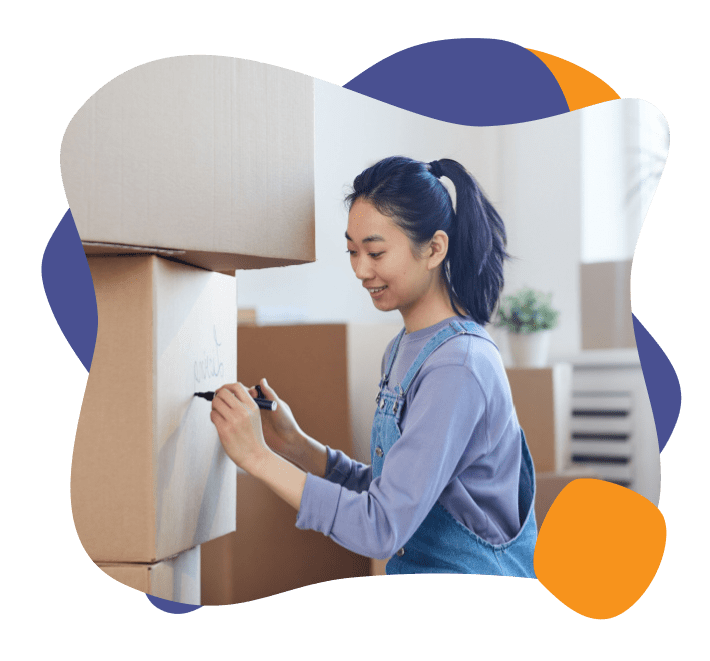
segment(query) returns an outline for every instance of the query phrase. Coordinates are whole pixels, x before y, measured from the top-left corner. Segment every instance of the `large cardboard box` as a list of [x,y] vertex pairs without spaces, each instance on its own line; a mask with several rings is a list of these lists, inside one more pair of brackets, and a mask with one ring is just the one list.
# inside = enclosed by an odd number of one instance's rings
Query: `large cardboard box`
[[212,390],[236,379],[236,279],[153,256],[88,257],[96,294],[99,320],[97,342],[78,425],[72,465],[71,486],[72,509],[79,538],[93,561],[153,563],[236,529],[236,465],[226,456],[210,418],[211,403],[193,396],[196,391]]
[[96,563],[103,571],[117,581],[147,594],[180,603],[197,605],[201,605],[200,590],[200,547],[198,546],[170,558],[151,564],[127,563]]
[[569,446],[572,387],[572,366],[567,363],[557,363],[551,367],[541,368],[510,368],[506,370],[519,423],[523,429],[531,452],[536,472],[550,472],[563,469],[565,454]]
[[314,85],[312,77],[270,65],[227,57],[192,55],[157,60],[131,69],[103,86],[79,109],[66,130],[61,149],[62,178],[72,214],[87,253],[128,252],[149,249],[217,272],[312,262],[315,258],[314,189]]
[[[300,324],[296,325],[240,327],[238,349],[239,381],[249,386],[266,377],[270,384],[289,405],[303,431],[323,443],[369,463],[369,438],[380,374],[381,357],[387,343],[402,327],[370,324]],[[241,472],[238,476],[238,532],[202,545],[202,594],[205,605],[245,602],[328,580],[370,575],[370,560],[347,550],[319,533],[295,529],[297,513],[257,480]],[[353,429],[359,434],[358,449],[353,442]]]

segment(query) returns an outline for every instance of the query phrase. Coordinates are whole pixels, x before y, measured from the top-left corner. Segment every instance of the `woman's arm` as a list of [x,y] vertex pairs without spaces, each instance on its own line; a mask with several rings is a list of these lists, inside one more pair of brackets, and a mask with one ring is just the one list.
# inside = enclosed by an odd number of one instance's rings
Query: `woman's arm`
[[307,476],[296,522],[297,528],[318,530],[349,550],[369,557],[386,558],[401,548],[417,529],[453,478],[485,452],[487,444],[485,425],[485,397],[475,378],[467,368],[459,365],[426,370],[418,389],[412,395],[401,437],[388,452],[381,476],[373,480],[367,491],[359,494],[313,476]]
[[[266,484],[271,490],[299,511],[307,472],[322,478],[327,474],[328,449],[317,441],[303,433],[296,423],[287,404],[278,398],[263,378],[261,386],[265,395],[278,403],[276,411],[261,411],[253,400],[256,390],[249,390],[240,383],[225,385],[217,391],[212,403],[211,421],[215,424],[222,444],[229,457],[240,467]],[[331,451],[332,461],[330,481],[339,484],[350,484],[349,488],[359,492],[367,488],[371,479],[371,469],[350,459],[340,451]],[[264,427],[268,430],[269,444],[265,440]]]
[[[305,472],[327,479],[359,492],[367,489],[371,480],[371,470],[369,466],[354,461],[342,452],[328,448],[303,432],[298,425],[288,404],[279,398],[277,394],[269,385],[266,379],[262,379],[260,385],[262,392],[267,398],[277,402],[276,411],[261,411],[262,430],[266,444],[276,453]],[[252,397],[259,393],[253,388],[248,390]]]
[[277,454],[282,458],[286,460],[306,473],[311,473],[320,477],[325,477],[326,473],[327,459],[327,448],[316,440],[302,432],[301,434],[293,438],[287,447],[283,447]]
[[298,511],[296,527],[320,531],[348,549],[369,557],[389,557],[403,545],[419,526],[453,476],[485,449],[486,439],[482,429],[474,435],[480,441],[471,446],[472,434],[485,415],[484,395],[474,376],[463,365],[428,370],[412,399],[402,436],[389,452],[381,476],[372,481],[368,489],[360,493],[344,488],[340,484],[308,474],[270,449],[264,440],[259,409],[246,388],[240,384],[227,385],[216,392],[211,416],[226,452],[236,464],[263,482],[275,493]]
[[[297,510],[299,510],[307,472],[277,454],[266,444],[262,430],[262,420],[259,408],[245,386],[238,383],[225,385],[216,392],[212,404],[211,419],[217,429],[220,440],[228,456],[240,467],[266,484],[271,490]],[[305,465],[312,464],[315,469],[325,472],[324,455],[315,443],[305,443],[305,448],[294,457]],[[284,444],[280,449],[287,453],[290,446]]]
[[[290,408],[286,402],[282,401],[264,378],[260,384],[261,390],[266,398],[277,402],[277,407],[275,411],[261,410],[261,425],[264,441],[270,449],[305,472],[309,472],[324,478],[326,472],[327,448],[303,432],[297,423]],[[258,394],[254,387],[247,391],[252,398]]]

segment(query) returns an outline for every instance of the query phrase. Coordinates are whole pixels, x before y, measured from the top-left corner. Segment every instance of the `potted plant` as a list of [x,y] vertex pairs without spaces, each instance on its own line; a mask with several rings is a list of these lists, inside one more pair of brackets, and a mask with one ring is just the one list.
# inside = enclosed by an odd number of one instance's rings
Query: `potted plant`
[[512,357],[517,367],[542,367],[546,364],[549,347],[550,331],[556,327],[558,322],[559,312],[551,307],[551,294],[544,294],[530,288],[525,288],[512,295],[506,296],[499,307],[495,326],[507,328]]

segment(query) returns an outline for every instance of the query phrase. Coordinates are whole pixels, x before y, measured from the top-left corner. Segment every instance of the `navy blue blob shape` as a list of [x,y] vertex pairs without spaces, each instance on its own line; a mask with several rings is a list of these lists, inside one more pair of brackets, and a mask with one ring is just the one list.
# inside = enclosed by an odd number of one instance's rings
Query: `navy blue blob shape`
[[87,371],[90,370],[97,335],[98,317],[94,286],[86,257],[70,210],[68,210],[58,225],[48,243],[43,256],[41,269],[44,288],[50,306],[61,331]]
[[426,43],[403,50],[377,63],[346,84],[345,88],[412,112],[447,122],[471,126],[493,126],[531,121],[569,112],[569,107],[558,82],[546,65],[530,51],[510,42],[491,39],[454,39]]
[[650,334],[634,315],[632,315],[634,331],[637,347],[656,427],[659,447],[659,451],[663,450],[673,430],[678,419],[681,405],[681,389],[676,373],[671,363],[661,348]]
[[146,595],[152,604],[159,609],[172,614],[182,614],[191,612],[203,607],[199,605],[191,605],[175,602],[150,595]]

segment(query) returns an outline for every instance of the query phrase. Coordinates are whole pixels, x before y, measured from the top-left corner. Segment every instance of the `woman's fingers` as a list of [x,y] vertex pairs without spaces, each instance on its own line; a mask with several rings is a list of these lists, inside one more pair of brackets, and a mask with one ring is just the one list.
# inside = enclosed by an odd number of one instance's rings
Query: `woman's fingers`
[[262,378],[260,384],[262,391],[267,399],[278,400],[278,397],[274,390],[270,387],[266,379],[267,378]]
[[233,400],[235,400],[233,404],[228,403],[224,395],[222,396],[215,395],[212,402],[212,411],[217,413],[222,418],[226,421],[232,412],[234,407],[238,406],[238,403],[234,397],[229,393],[225,396]]
[[213,407],[210,413],[210,417],[213,423],[217,424],[219,422],[224,421],[224,418],[218,410],[213,406]]
[[225,406],[232,409],[238,406],[238,400],[236,397],[226,385],[215,392],[215,395],[213,399],[213,409],[216,402],[221,402]]
[[241,403],[250,409],[258,408],[247,388],[239,382],[235,384],[226,384],[217,392],[223,394],[223,399],[229,402],[229,393]]

